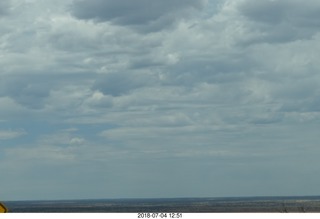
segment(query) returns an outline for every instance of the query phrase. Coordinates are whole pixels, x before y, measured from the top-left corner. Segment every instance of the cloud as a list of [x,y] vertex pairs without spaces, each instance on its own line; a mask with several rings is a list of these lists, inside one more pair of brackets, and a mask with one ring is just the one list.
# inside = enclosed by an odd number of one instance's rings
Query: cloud
[[26,132],[22,130],[15,131],[11,130],[0,130],[0,139],[3,140],[8,140],[18,138],[26,134]]
[[[270,1],[236,0],[201,1],[156,0],[120,1],[49,0],[31,1],[10,1],[9,16],[1,16],[0,23],[0,136],[6,147],[0,147],[0,164],[1,172],[7,168],[11,170],[2,177],[11,190],[6,190],[5,199],[22,196],[26,199],[35,198],[89,198],[153,196],[204,195],[245,195],[270,194],[270,189],[262,189],[271,183],[274,191],[284,190],[289,195],[305,187],[296,185],[297,190],[286,187],[294,180],[280,174],[285,172],[304,179],[307,173],[315,172],[319,158],[318,133],[320,113],[319,64],[320,37],[318,20],[318,2],[311,0],[304,2],[296,0]],[[155,177],[162,178],[166,188],[158,185]],[[195,183],[201,185],[201,192],[194,188]],[[273,184],[281,176],[281,185]],[[219,188],[219,192],[212,190],[212,184]],[[313,175],[317,185],[320,178]],[[263,173],[268,173],[268,184]],[[145,184],[151,177],[153,183]],[[81,182],[75,189],[74,182]],[[182,189],[176,193],[177,186]],[[168,182],[167,178],[175,179]]]
[[140,0],[136,1],[124,0],[119,1],[115,0],[97,0],[89,1],[79,0],[73,2],[72,9],[72,14],[79,19],[92,20],[99,22],[109,21],[117,25],[120,25],[132,27],[138,30],[147,31],[157,31],[168,27],[177,20],[190,15],[196,11],[202,9],[205,3],[205,0],[189,0],[185,1],[173,0],[165,0],[161,1],[151,0]]
[[111,73],[104,75],[99,76],[96,80],[94,85],[93,85],[92,89],[101,91],[102,93],[106,95],[117,96],[123,95],[135,90],[136,89],[146,86],[151,86],[155,84],[157,79],[154,75],[146,73],[128,72],[119,72],[115,73]]
[[0,114],[2,118],[7,118],[3,120],[5,120],[17,116],[15,115],[20,115],[24,116],[29,113],[27,109],[19,104],[11,98],[7,96],[3,96],[5,97],[0,97],[0,105],[2,106],[0,110]]
[[319,15],[320,6],[319,2],[315,0],[311,0],[306,2],[301,3],[301,1],[295,0],[271,0],[263,1],[259,2],[251,0],[245,0],[240,3],[239,8],[241,13],[247,17],[257,22],[262,22],[268,24],[276,25],[282,22],[287,22],[291,23],[300,27],[315,27],[320,25],[320,22],[316,19]]
[[320,6],[319,2],[313,0],[301,3],[301,1],[295,0],[291,1],[287,0],[282,1],[276,0],[258,1],[248,0],[240,1],[238,6],[239,12],[247,18],[251,22],[247,26],[253,31],[258,31],[257,41],[262,41],[274,43],[279,42],[288,42],[303,39],[308,39],[313,37],[317,33],[320,26],[319,18]]
[[42,106],[44,98],[48,97],[49,96],[49,92],[47,82],[45,81],[37,80],[40,78],[34,77],[29,77],[27,80],[23,77],[14,77],[9,79],[5,80],[2,81],[2,95],[11,97],[13,99],[18,103],[25,106],[33,108],[38,108]]
[[[283,21],[285,18],[287,16],[285,12],[288,8],[288,2],[290,5],[290,2],[286,1],[272,1],[274,0],[261,1],[257,2],[257,1],[248,0],[246,1],[242,1],[239,7],[240,12],[247,17],[255,21],[273,24],[277,24]],[[295,1],[290,1],[293,2]]]
[[0,3],[0,17],[8,14],[10,7],[10,0],[2,0]]

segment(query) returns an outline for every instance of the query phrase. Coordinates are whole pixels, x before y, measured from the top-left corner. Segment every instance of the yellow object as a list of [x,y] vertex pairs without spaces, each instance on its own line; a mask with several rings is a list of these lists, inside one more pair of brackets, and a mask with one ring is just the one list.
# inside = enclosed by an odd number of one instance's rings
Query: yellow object
[[6,213],[8,210],[1,202],[0,205],[0,213]]

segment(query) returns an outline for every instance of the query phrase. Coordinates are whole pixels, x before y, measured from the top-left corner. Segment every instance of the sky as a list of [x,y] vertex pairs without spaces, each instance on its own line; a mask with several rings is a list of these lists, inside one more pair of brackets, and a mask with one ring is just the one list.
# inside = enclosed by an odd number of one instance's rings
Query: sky
[[130,0],[0,0],[0,200],[43,200],[129,198],[222,197],[320,195],[320,176],[319,172],[320,84],[319,64],[320,56],[320,0],[310,0]]

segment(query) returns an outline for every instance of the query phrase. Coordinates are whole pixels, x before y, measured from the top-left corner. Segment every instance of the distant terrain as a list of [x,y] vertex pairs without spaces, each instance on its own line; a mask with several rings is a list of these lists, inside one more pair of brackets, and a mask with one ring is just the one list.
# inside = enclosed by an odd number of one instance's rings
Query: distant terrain
[[116,199],[94,200],[85,200],[41,201],[9,201],[5,203],[11,213],[19,212],[30,213],[34,212],[47,213],[62,212],[60,213],[75,212],[103,212],[107,213],[124,212],[182,212],[187,213],[208,212],[206,213],[215,212],[266,212],[264,213],[273,212],[294,213],[299,212],[303,213],[314,212],[320,212],[320,197],[248,197],[244,198],[195,198],[149,199]]

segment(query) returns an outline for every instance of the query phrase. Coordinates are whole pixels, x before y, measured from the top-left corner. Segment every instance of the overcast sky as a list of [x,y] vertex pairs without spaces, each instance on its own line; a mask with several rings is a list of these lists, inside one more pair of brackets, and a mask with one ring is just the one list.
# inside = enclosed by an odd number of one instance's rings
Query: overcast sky
[[203,197],[298,195],[320,195],[319,155],[320,127],[320,0],[80,0],[0,0],[0,200],[122,198]]

